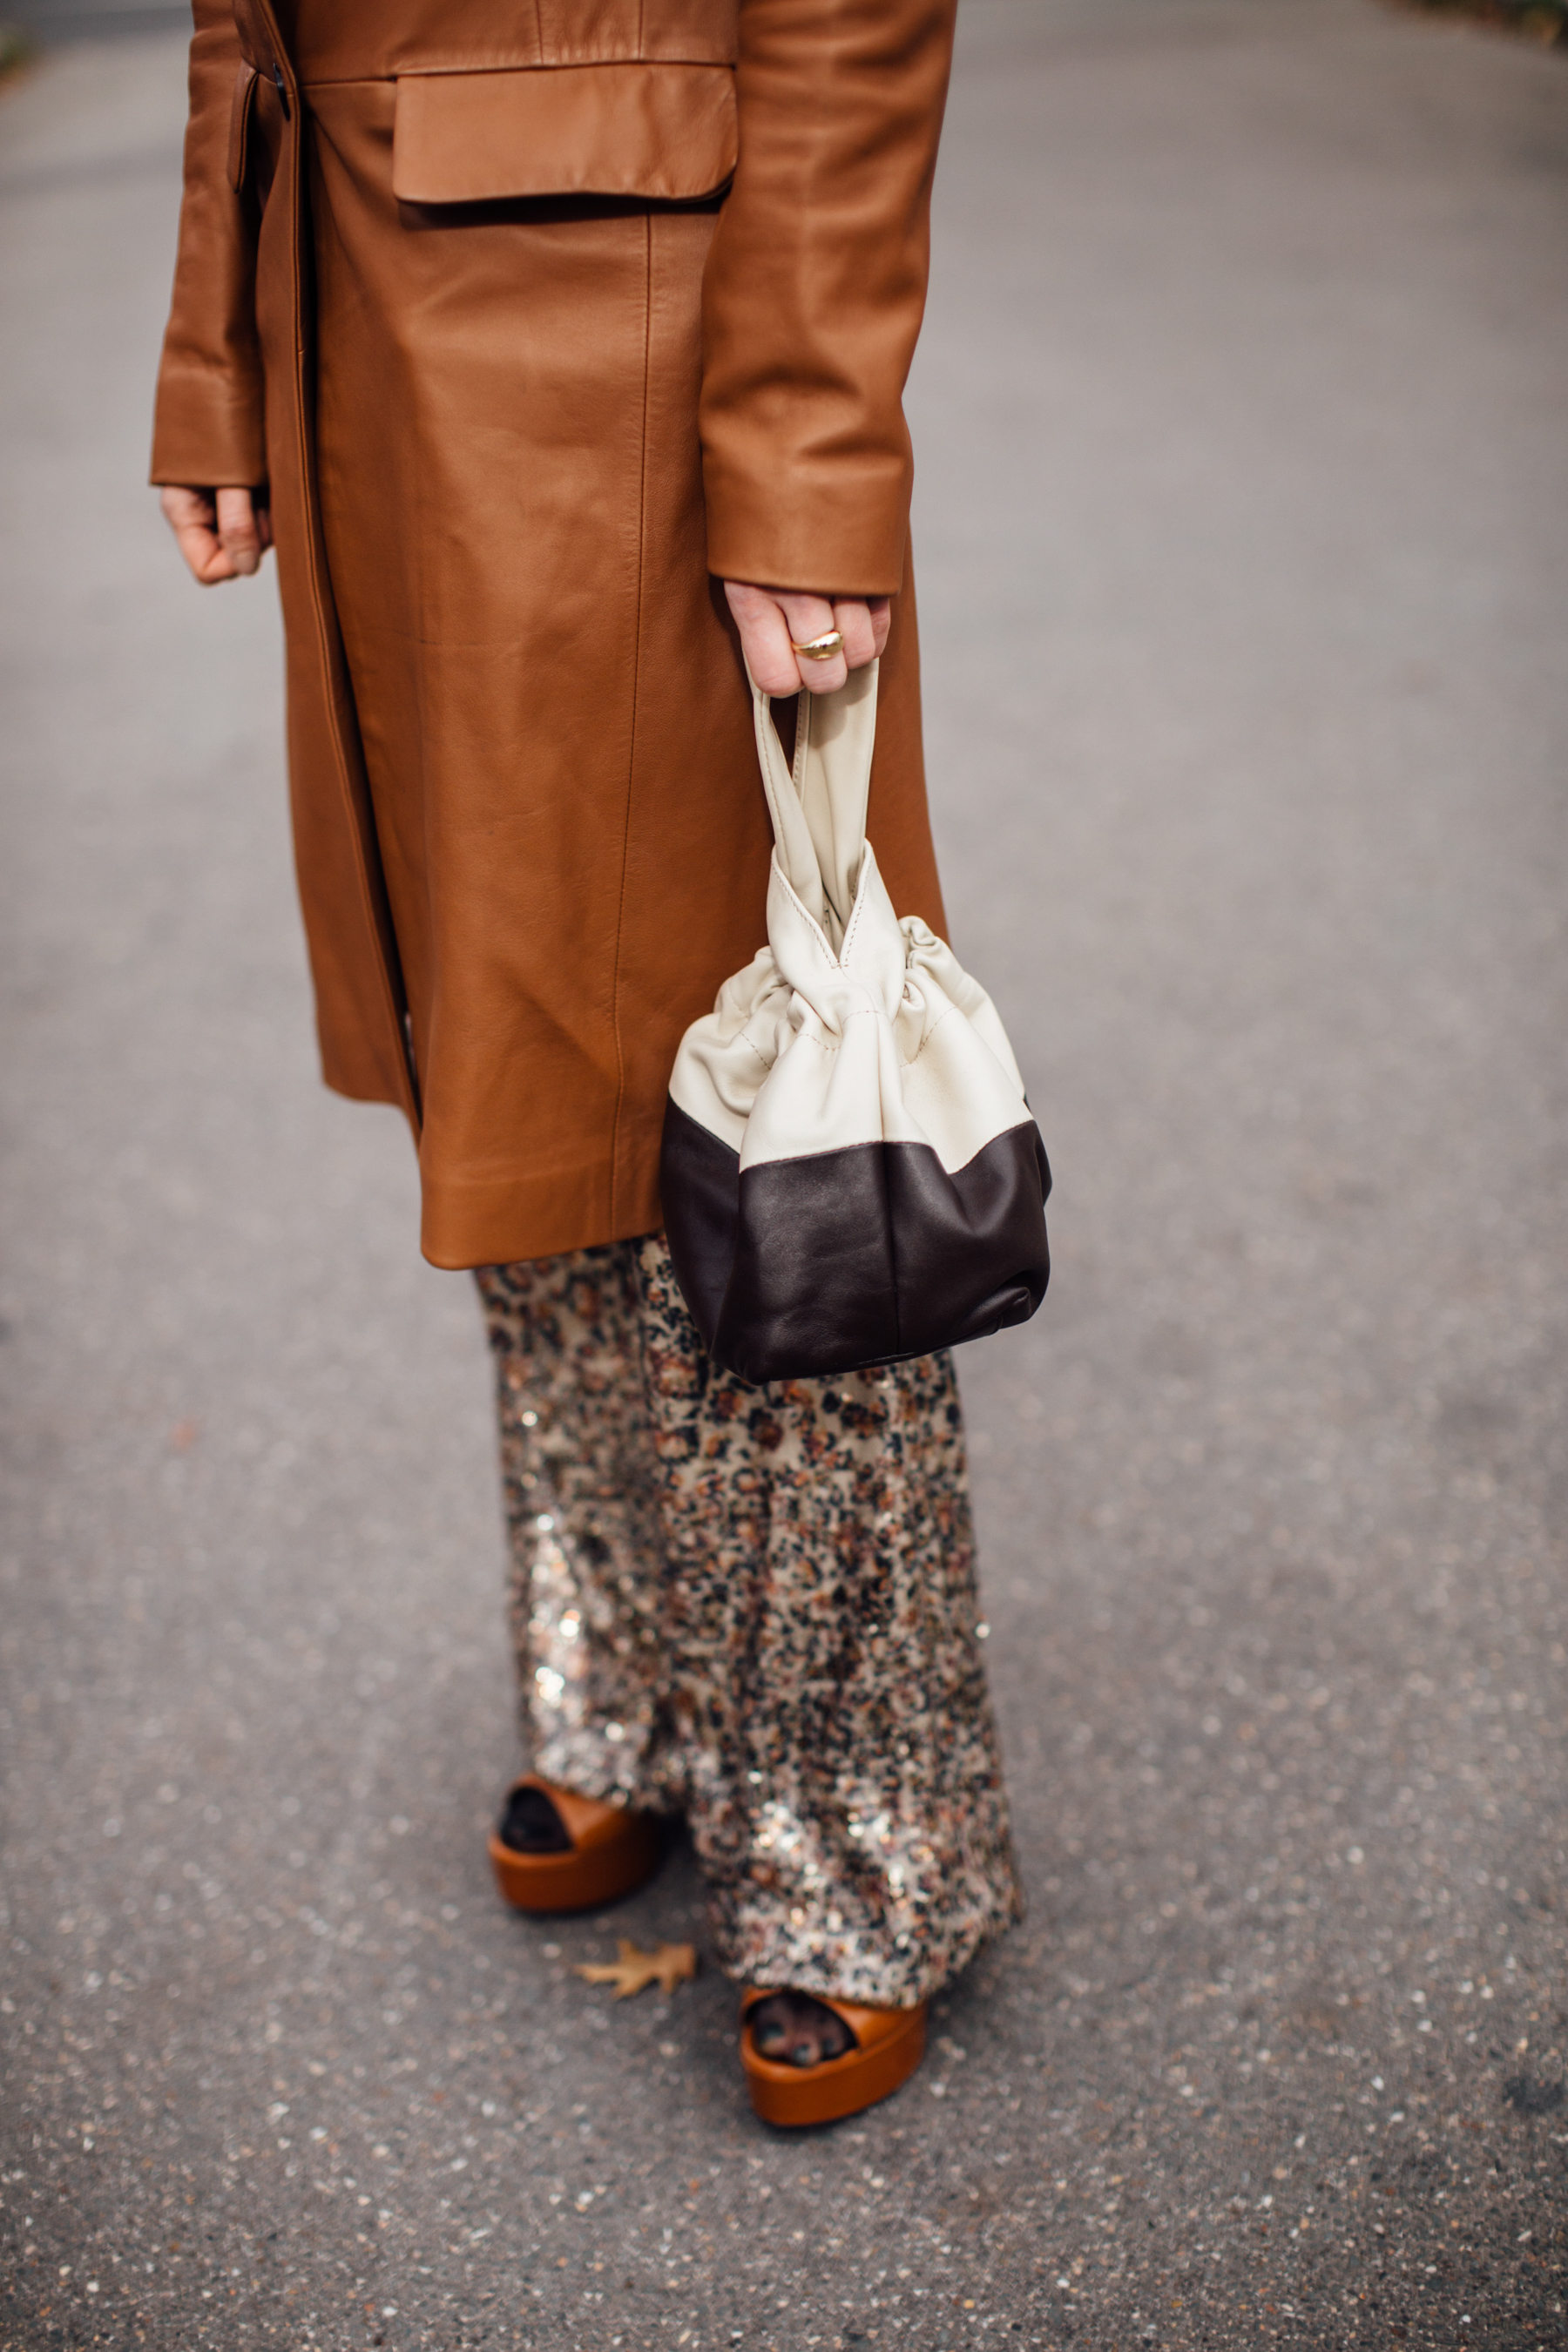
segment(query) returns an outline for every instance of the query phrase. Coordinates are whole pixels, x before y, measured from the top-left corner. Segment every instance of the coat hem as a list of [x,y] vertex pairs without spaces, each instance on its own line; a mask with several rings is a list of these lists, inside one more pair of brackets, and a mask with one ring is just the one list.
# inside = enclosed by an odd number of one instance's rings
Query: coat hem
[[649,1165],[623,1176],[613,1189],[603,1155],[538,1178],[513,1172],[474,1182],[425,1178],[420,1249],[427,1262],[446,1271],[523,1262],[641,1237],[662,1227],[656,1149]]

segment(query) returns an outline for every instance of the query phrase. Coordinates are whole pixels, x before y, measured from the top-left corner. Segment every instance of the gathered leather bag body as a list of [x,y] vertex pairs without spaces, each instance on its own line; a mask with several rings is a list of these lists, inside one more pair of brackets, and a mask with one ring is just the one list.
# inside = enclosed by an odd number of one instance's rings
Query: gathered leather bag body
[[921,919],[896,916],[865,832],[876,715],[877,667],[869,665],[833,696],[801,695],[793,774],[772,720],[770,698],[753,687],[756,740],[775,840],[766,907],[768,942],[684,1035],[672,1073],[662,1141],[661,1187],[668,1243],[682,1291],[711,1357],[749,1382],[817,1376],[917,1357],[1026,1320],[1044,1297],[1049,1267],[1045,1215],[1050,1170],[1006,1034],[990,998]]

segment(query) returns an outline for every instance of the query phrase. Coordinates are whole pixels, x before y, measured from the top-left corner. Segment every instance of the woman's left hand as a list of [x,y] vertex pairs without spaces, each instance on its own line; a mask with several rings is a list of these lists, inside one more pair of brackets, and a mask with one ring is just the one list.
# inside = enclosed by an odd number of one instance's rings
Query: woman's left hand
[[[725,593],[753,679],[766,694],[791,697],[802,688],[817,694],[834,691],[845,684],[850,669],[861,667],[881,656],[889,632],[889,598],[837,598],[725,581]],[[827,661],[798,656],[793,648],[834,630],[843,635],[844,649]]]
[[164,487],[160,491],[161,507],[193,575],[203,585],[216,584],[237,577],[255,575],[272,540],[271,517],[265,493],[249,487]]

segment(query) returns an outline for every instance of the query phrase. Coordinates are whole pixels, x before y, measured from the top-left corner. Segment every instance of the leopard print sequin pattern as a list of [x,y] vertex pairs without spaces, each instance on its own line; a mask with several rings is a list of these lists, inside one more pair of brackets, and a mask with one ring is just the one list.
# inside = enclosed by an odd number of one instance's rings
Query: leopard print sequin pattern
[[982,1660],[962,1415],[948,1355],[863,1373],[750,1388],[710,1364],[686,1309],[661,1236],[479,1272],[498,1374],[503,1478],[511,1546],[511,1622],[533,1769],[584,1794],[689,1815],[721,1963],[737,1979],[889,2007],[927,1998],[1021,1912],[996,1738]]

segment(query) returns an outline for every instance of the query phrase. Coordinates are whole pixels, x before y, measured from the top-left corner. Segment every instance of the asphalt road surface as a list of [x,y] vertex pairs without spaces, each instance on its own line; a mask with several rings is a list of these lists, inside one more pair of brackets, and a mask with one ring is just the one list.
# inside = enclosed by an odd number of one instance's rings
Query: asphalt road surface
[[701,1938],[700,1891],[687,1856],[613,1916],[550,1927],[506,1915],[489,1884],[482,1837],[514,1757],[486,1366],[470,1286],[420,1265],[410,1154],[396,1118],[318,1087],[286,840],[271,585],[186,584],[143,487],[149,394],[174,229],[183,59],[165,36],[59,50],[0,100],[0,659],[4,672],[4,2346],[468,2348],[1458,2347],[1543,2352],[1564,2344],[1568,67],[1561,57],[1361,0],[970,5],[939,187],[930,329],[912,387],[931,769],[960,951],[994,989],[1022,1050],[1057,1169],[1058,1275],[1028,1329],[965,1352],[996,1685],[1032,1911],[941,2003],[922,2074],[849,2126],[770,2137],[750,2118],[732,2053],[733,2001],[712,1968],[673,1997],[616,2003],[572,1974],[616,1935]]

